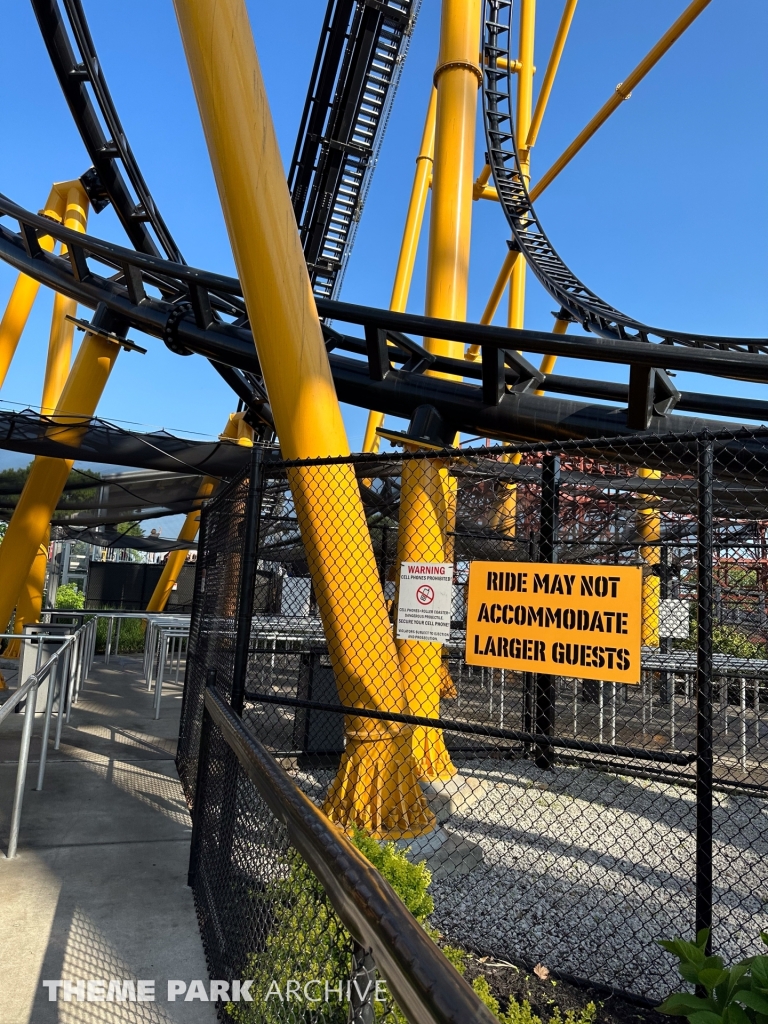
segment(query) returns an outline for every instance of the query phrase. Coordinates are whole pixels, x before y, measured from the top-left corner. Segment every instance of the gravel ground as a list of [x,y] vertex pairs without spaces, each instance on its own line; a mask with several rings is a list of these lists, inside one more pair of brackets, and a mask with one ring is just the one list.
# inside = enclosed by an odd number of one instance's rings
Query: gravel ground
[[[664,997],[679,982],[673,959],[656,944],[657,939],[692,935],[695,905],[695,807],[693,790],[673,784],[609,775],[579,767],[558,767],[545,773],[527,761],[485,761],[462,767],[462,774],[484,780],[489,787],[483,800],[452,815],[446,828],[482,846],[484,861],[469,874],[433,880],[431,888],[436,908],[432,920],[448,941],[481,955],[514,962],[542,963],[552,970],[655,999]],[[768,926],[768,801],[750,796],[720,793],[715,796],[715,948],[728,962],[763,951],[758,932]],[[301,773],[300,785],[320,801],[332,772]]]

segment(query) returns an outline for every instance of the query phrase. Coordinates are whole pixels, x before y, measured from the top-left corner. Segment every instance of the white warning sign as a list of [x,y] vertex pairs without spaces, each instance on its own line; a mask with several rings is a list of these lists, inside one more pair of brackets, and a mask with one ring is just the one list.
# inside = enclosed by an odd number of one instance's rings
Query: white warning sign
[[446,642],[450,635],[453,573],[454,567],[452,563],[401,563],[400,573],[396,633],[396,638],[434,642]]

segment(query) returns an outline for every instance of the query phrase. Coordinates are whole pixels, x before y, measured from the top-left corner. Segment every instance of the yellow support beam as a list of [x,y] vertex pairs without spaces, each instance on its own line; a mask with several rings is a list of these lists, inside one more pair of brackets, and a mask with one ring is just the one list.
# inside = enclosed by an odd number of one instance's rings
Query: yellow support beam
[[[521,173],[526,183],[530,181],[530,150],[521,142],[528,137],[532,113],[536,0],[520,0],[519,60],[521,67],[517,77],[516,117],[515,130],[522,147],[518,151]],[[508,315],[508,327],[521,329],[524,327],[526,276],[527,265],[525,259],[514,260],[510,277]]]
[[[66,381],[70,368],[74,331],[74,324],[67,317],[75,316],[77,305],[75,301],[57,292],[54,297],[54,302],[41,407],[42,415],[49,415],[53,413]],[[66,196],[64,214],[64,227],[82,233],[86,232],[88,211],[88,199],[82,184],[78,181],[65,184]],[[60,255],[66,255],[65,245]],[[53,187],[61,189],[62,185]]]
[[[223,211],[283,454],[289,460],[349,455],[347,438],[325,348],[244,0],[173,0]],[[341,701],[348,705],[399,713],[408,711],[405,689],[360,493],[352,465],[320,465],[291,469],[288,476]],[[329,817],[344,827],[360,826],[379,838],[408,838],[429,832],[435,825],[416,778],[409,727],[352,716],[345,723],[347,741],[340,768],[324,804]]]
[[[437,98],[437,89],[433,86],[430,95],[424,129],[416,161],[416,167],[398,260],[390,304],[390,310],[401,312],[406,309],[432,174]],[[377,431],[384,421],[384,414],[377,411],[370,411],[368,418],[362,448],[363,452],[378,452],[380,441]]]
[[[642,584],[642,645],[647,646],[658,647],[660,638],[659,633],[659,606],[661,591],[661,580],[658,574],[658,567],[661,562],[661,516],[658,509],[658,499],[654,496],[640,494],[648,500],[648,506],[638,510],[637,517],[638,533],[643,542],[639,552],[645,566]],[[637,471],[639,477],[652,480],[661,480],[661,471],[641,468]]]
[[[4,581],[0,593],[0,632],[5,630],[49,525],[65,485],[74,461],[39,456],[34,459],[31,470],[0,547],[0,580]],[[119,352],[118,344],[88,332],[83,341],[54,413],[56,424],[70,424],[70,430],[64,430],[58,425],[51,427],[59,441],[76,446],[81,442],[84,429],[77,424],[93,415]]]
[[[40,545],[29,574],[20,594],[16,609],[14,620],[14,633],[21,634],[25,624],[34,624],[40,621],[43,600],[50,534],[49,529]],[[21,642],[17,640],[11,640],[4,654],[5,658],[12,659],[17,658],[21,652]],[[0,691],[5,687],[0,683]]]
[[[21,273],[17,279],[0,323],[0,389],[4,383],[14,355],[40,287],[39,282]],[[62,221],[65,199],[60,193],[57,185],[53,185],[45,206],[39,213],[57,222]],[[53,250],[55,243],[51,236],[46,235],[38,239],[41,248],[49,252]]]
[[[466,320],[468,277],[472,213],[473,171],[478,89],[483,77],[477,62],[480,42],[480,0],[443,0],[439,57],[434,79],[437,86],[437,105],[425,314],[429,316],[457,320]],[[425,347],[436,354],[462,358],[463,346],[459,343],[426,338]]]
[[[146,610],[152,612],[160,612],[164,611],[190,549],[176,549],[169,554],[159,580],[147,604]],[[231,413],[220,438],[235,441],[242,446],[253,447],[253,428],[245,422],[245,412]],[[188,513],[178,535],[177,540],[183,542],[193,542],[196,538],[200,522],[200,510],[196,509]],[[204,477],[199,486],[196,497],[201,502],[211,497],[219,481],[214,477]]]
[[[473,193],[473,171],[478,89],[483,76],[475,60],[480,44],[480,0],[443,0],[439,56],[435,77],[437,101],[425,314],[459,321],[466,318]],[[446,469],[433,460],[418,459],[404,463],[402,474],[398,542],[398,565],[403,561],[443,562],[447,556],[445,540],[455,511],[449,508],[452,481]],[[441,693],[453,687],[442,666],[441,644],[398,640],[398,651],[412,713],[438,716]],[[414,754],[423,778],[446,781],[456,774],[438,729],[414,730]],[[430,338],[424,340],[428,352],[459,358],[463,356],[463,344]]]
[[[546,375],[551,374],[556,363],[557,355],[543,355],[539,370]],[[553,334],[563,335],[567,332],[570,321],[566,319],[556,318],[553,330]],[[541,390],[536,390],[535,395],[543,396],[545,392]]]
[[529,151],[535,144],[549,99],[554,81],[564,49],[578,0],[566,0],[556,36],[544,76],[524,145]]
[[[413,459],[406,459],[402,466],[397,562],[419,562],[436,563],[445,561],[445,529],[451,513],[446,507],[447,466],[440,460],[425,458],[417,456]],[[410,713],[425,717],[440,717],[440,700],[443,688],[452,685],[450,677],[446,680],[442,665],[442,644],[412,640],[397,640],[398,659],[405,679]],[[446,781],[458,774],[445,746],[442,730],[417,726],[413,732],[413,752],[421,774],[425,779]]]
[[624,81],[616,86],[615,92],[537,183],[530,193],[531,199],[536,200],[620,105],[629,98],[633,90],[709,4],[712,0],[694,0]]

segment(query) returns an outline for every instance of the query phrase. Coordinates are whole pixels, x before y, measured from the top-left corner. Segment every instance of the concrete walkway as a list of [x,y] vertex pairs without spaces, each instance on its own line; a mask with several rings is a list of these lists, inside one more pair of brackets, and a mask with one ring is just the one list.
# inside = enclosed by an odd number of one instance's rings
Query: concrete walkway
[[[140,658],[113,657],[106,667],[99,656],[64,733],[59,753],[50,748],[44,791],[35,793],[41,716],[37,716],[21,824],[19,852],[13,861],[5,859],[22,716],[14,715],[0,732],[0,1024],[124,1024],[193,1024],[216,1021],[215,1007],[202,1002],[167,1001],[167,980],[208,979],[191,893],[186,884],[191,824],[174,764],[180,705],[180,687],[165,687],[161,719],[154,722],[151,697],[140,677],[142,665]],[[64,1001],[50,1002],[43,979],[155,981],[155,1001]]]

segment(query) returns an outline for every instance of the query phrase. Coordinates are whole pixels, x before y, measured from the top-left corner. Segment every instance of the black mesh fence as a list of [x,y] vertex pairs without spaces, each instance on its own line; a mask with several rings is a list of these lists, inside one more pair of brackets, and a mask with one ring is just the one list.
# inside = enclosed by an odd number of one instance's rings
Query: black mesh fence
[[[451,944],[500,960],[549,970],[655,1000],[677,984],[676,966],[656,942],[712,924],[712,947],[729,960],[759,952],[768,878],[768,740],[763,711],[768,694],[767,617],[768,431],[710,436],[631,438],[288,463],[264,454],[256,467],[210,504],[204,513],[179,757],[180,772],[193,799],[203,690],[207,682],[242,712],[243,720],[303,791],[341,827],[393,842],[431,870],[432,926]],[[246,825],[237,824],[233,844],[262,844],[264,870],[292,871],[279,833],[255,808]],[[223,786],[229,777],[220,758],[216,770]],[[258,843],[247,830],[265,829]]]

